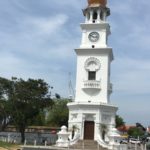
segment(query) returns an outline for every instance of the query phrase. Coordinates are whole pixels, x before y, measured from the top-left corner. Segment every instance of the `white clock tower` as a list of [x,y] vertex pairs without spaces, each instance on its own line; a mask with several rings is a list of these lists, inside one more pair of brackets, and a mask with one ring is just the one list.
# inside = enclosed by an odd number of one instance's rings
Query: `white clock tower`
[[[115,106],[110,103],[110,95],[112,92],[112,85],[110,81],[110,66],[113,59],[113,52],[111,47],[108,47],[107,42],[108,37],[110,34],[110,28],[109,24],[106,20],[110,13],[110,9],[106,6],[107,2],[106,0],[88,0],[88,6],[83,11],[85,18],[85,23],[81,23],[82,35],[81,45],[78,49],[74,49],[77,55],[77,65],[76,86],[76,90],[75,101],[68,104],[69,112],[69,126],[70,130],[75,125],[79,130],[81,139],[87,139],[96,140],[99,135],[103,141],[104,139],[104,134],[103,136],[102,126],[107,128],[107,132],[113,127],[115,126],[115,117],[117,109]],[[107,133],[105,133],[105,136],[107,140]]]

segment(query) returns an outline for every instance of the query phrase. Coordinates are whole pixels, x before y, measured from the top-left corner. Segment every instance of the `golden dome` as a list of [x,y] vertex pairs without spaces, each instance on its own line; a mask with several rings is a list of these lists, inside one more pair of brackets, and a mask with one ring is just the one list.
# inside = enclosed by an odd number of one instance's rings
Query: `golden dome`
[[106,6],[107,2],[107,0],[88,0],[88,4],[89,6],[92,5],[98,4],[99,5]]

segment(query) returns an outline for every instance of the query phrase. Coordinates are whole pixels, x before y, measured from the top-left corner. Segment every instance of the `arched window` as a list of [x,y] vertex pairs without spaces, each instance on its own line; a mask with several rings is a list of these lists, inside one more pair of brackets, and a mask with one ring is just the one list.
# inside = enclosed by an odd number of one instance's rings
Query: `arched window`
[[103,11],[101,11],[100,15],[100,19],[103,21],[104,20],[103,15]]
[[93,22],[94,24],[97,19],[97,12],[94,12],[93,15]]
[[96,80],[96,71],[88,71],[88,80]]
[[96,80],[96,74],[97,72],[100,68],[100,62],[97,58],[93,57],[91,57],[87,59],[85,63],[85,68],[88,74],[88,80]]

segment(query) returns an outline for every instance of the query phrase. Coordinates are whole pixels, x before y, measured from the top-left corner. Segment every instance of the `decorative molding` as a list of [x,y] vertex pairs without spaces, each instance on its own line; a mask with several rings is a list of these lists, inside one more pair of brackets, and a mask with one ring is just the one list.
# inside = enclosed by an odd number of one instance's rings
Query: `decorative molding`
[[111,123],[111,115],[106,114],[102,114],[102,122],[105,123]]
[[84,120],[87,121],[95,121],[96,117],[94,114],[84,114],[83,117]]
[[90,89],[88,88],[93,89],[101,89],[101,82],[100,81],[90,80],[86,80],[88,81],[84,81],[83,84],[83,89]]
[[78,115],[79,114],[71,114],[71,120],[73,120],[77,119]]
[[88,58],[85,62],[85,65],[84,66],[87,71],[98,71],[100,68],[100,63],[99,59],[98,59],[94,57],[92,57]]

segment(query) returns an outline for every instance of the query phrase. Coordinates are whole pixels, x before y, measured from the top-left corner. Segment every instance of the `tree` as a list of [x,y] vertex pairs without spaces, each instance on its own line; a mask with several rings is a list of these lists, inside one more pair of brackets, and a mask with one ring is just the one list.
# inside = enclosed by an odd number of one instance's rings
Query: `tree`
[[38,115],[34,117],[35,118],[31,121],[31,125],[34,126],[45,126],[46,120],[45,111],[41,110],[43,111],[40,111]]
[[4,131],[4,130],[10,122],[11,121],[9,112],[7,111],[9,110],[8,106],[9,88],[10,90],[10,81],[4,78],[1,78],[0,76],[0,131]]
[[7,126],[9,122],[9,115],[6,109],[7,105],[6,107],[7,103],[7,102],[3,100],[0,100],[0,131],[4,131]]
[[64,99],[58,99],[60,100],[55,100],[54,103],[54,105],[52,109],[50,110],[49,111],[47,122],[48,125],[60,127],[60,126],[65,125],[67,126],[68,124],[68,119],[69,111],[67,105],[68,102],[70,102],[70,100]]
[[117,128],[121,126],[125,125],[125,123],[123,119],[123,118],[118,115],[117,114],[115,120],[116,118],[116,128]]
[[140,123],[136,123],[136,127],[140,128],[143,132],[146,132],[146,128]]
[[21,142],[23,143],[25,139],[25,130],[27,127],[27,126],[32,124],[32,123],[39,114],[45,108],[53,105],[53,102],[50,96],[49,91],[49,87],[47,83],[40,79],[36,80],[32,79],[29,79],[26,81],[22,79],[12,78],[13,79],[8,82],[9,83],[8,90],[7,88],[8,94],[5,99],[8,99],[4,101],[8,102],[7,103],[7,110],[10,117],[14,124],[21,134]]
[[131,136],[136,137],[145,135],[144,134],[143,130],[141,130],[141,129],[137,127],[133,127],[128,130],[128,135]]

